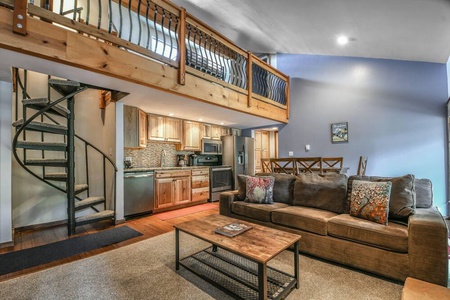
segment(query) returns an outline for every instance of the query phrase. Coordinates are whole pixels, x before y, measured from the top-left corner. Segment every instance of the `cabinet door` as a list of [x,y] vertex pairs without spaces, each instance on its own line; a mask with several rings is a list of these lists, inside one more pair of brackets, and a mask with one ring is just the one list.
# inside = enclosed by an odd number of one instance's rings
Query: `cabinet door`
[[220,139],[222,133],[221,130],[221,126],[213,125],[212,126],[212,137],[210,138],[215,139],[221,140]]
[[201,146],[200,141],[200,123],[196,122],[188,121],[183,121],[184,132],[183,147],[184,150],[199,151],[200,151]]
[[231,135],[231,129],[227,127],[221,127],[221,136],[226,136]]
[[270,158],[270,133],[267,131],[263,131],[261,135],[261,158]]
[[174,199],[173,179],[171,178],[164,178],[162,179],[156,179],[155,182],[155,209],[163,208],[172,206],[174,203],[173,199]]
[[142,147],[146,147],[147,143],[147,116],[145,112],[141,110],[139,110],[139,146]]
[[138,108],[129,106],[124,106],[124,147],[126,147],[135,148],[139,146],[138,133]]
[[191,201],[191,181],[190,177],[180,177],[174,179],[173,184],[174,190],[173,188],[174,196],[174,204],[179,204],[189,202]]
[[162,116],[150,115],[148,115],[148,140],[164,141],[164,130],[165,128],[164,123],[165,125],[164,119],[166,119]]
[[212,126],[209,124],[203,124],[203,138],[210,139],[212,138]]
[[181,143],[181,121],[180,119],[170,118],[165,118],[165,132],[164,136],[166,141],[172,142],[176,142]]

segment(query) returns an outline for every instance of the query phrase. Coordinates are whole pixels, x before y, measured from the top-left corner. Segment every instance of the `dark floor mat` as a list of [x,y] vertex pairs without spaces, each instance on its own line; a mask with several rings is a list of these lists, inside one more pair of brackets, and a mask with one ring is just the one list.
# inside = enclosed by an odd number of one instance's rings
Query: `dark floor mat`
[[127,226],[121,226],[96,233],[72,238],[57,242],[40,246],[7,253],[0,255],[0,275],[2,275],[13,272],[59,260],[75,255],[123,241],[142,235],[143,234]]

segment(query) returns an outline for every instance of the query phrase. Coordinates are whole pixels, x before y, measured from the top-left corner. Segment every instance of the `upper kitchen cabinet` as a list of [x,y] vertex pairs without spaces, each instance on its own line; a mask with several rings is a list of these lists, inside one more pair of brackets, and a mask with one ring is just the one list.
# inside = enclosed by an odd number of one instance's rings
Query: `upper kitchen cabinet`
[[221,136],[225,135],[229,135],[231,134],[231,130],[230,128],[217,125],[205,124],[203,124],[203,138],[220,140]]
[[183,123],[183,133],[184,131],[182,149],[185,150],[196,151],[200,151],[201,149],[201,124],[197,122],[190,121],[184,120]]
[[124,148],[141,148],[146,147],[147,126],[146,125],[146,113],[136,107],[124,106]]
[[214,139],[220,140],[222,133],[222,127],[217,125],[212,125],[212,134],[211,138]]
[[181,120],[179,119],[149,114],[147,117],[148,121],[148,140],[155,141],[161,141],[177,143],[181,143]]
[[203,131],[202,138],[209,139],[213,138],[212,137],[212,125],[208,124],[203,124]]

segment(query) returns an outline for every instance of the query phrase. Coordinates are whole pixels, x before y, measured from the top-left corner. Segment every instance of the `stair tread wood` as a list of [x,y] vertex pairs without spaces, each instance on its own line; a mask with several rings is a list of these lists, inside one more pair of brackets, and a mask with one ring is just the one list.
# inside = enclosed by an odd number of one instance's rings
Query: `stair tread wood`
[[75,187],[75,192],[78,192],[83,191],[88,189],[90,187],[86,184],[76,184]]
[[93,221],[101,219],[110,218],[114,217],[114,211],[112,210],[105,210],[96,213],[79,217],[78,217],[75,219],[76,223],[86,222],[87,221]]
[[46,173],[45,176],[47,178],[67,178],[67,173],[63,172],[52,172],[50,173]]
[[[57,124],[53,124],[41,122],[37,122],[33,121],[27,125],[27,129],[37,130],[41,131],[50,132],[58,132],[64,134],[68,133],[67,132],[67,126]],[[12,124],[13,127],[19,127],[23,125],[24,123],[24,119],[19,119]]]
[[71,86],[80,87],[80,83],[76,81],[60,79],[49,79],[48,82],[49,84],[58,85]]
[[67,159],[50,159],[46,158],[44,159],[29,159],[25,160],[25,163],[31,164],[36,163],[67,163]]
[[38,150],[56,150],[65,151],[67,147],[66,143],[46,142],[23,141],[18,141],[17,143],[17,147],[20,148],[34,148]]
[[[29,106],[34,108],[39,107],[39,108],[43,108],[47,106],[52,103],[46,98],[36,98],[32,99],[23,99],[22,101],[23,105]],[[70,110],[63,106],[59,104],[57,104],[52,107],[52,110],[63,116],[67,116],[70,115]],[[49,112],[51,111],[46,111]]]
[[105,199],[104,197],[89,197],[77,202],[75,202],[75,208],[79,208],[91,206],[102,203],[106,200]]

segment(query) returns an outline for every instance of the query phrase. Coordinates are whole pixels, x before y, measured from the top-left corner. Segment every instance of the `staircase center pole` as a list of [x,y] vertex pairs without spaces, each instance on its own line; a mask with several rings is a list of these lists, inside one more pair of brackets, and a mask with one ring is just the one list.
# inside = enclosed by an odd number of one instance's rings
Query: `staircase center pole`
[[67,125],[68,129],[67,144],[67,183],[68,217],[68,235],[72,235],[75,234],[75,229],[76,225],[75,220],[75,172],[74,156],[75,148],[74,140],[75,134],[74,123],[75,119],[74,112],[74,97],[68,98],[68,108],[70,112]]

